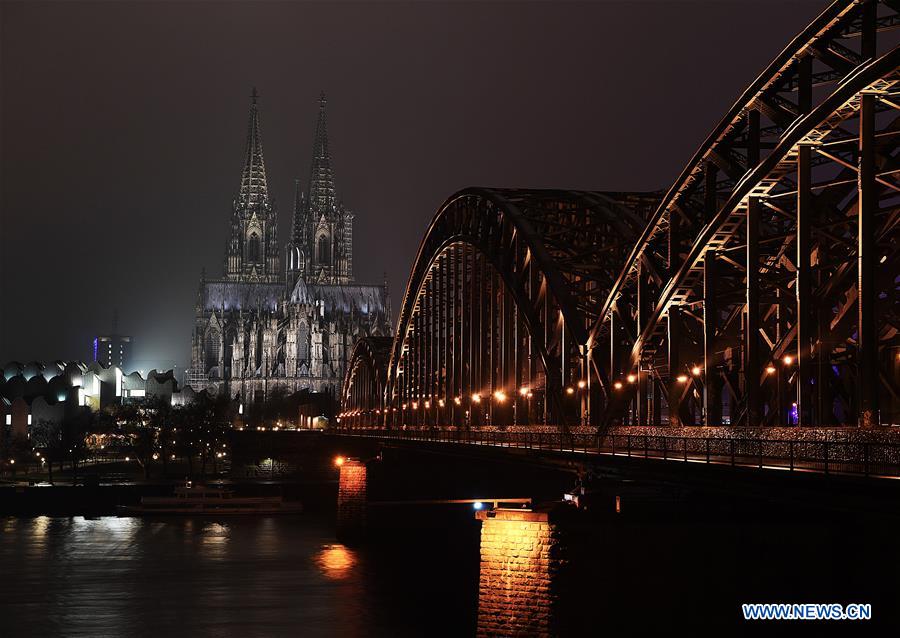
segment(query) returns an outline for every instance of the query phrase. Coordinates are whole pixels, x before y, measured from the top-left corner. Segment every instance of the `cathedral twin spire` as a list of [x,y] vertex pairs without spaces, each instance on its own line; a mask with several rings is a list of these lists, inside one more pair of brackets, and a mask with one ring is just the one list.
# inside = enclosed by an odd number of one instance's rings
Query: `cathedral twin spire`
[[320,103],[314,142],[313,154],[309,187],[309,202],[312,208],[321,211],[333,210],[335,206],[335,185],[328,145],[327,121],[326,112],[326,98],[324,92],[320,94]]
[[[285,276],[287,285],[292,286],[300,276],[319,283],[344,284],[352,282],[352,213],[345,210],[337,200],[334,176],[329,153],[325,94],[321,93],[319,101],[319,110],[315,133],[308,191],[304,196],[297,183],[290,240],[286,248]],[[275,281],[279,261],[277,245],[277,216],[270,202],[263,151],[257,91],[254,87],[251,98],[246,150],[238,196],[235,201],[231,235],[226,256],[226,277],[233,280]]]
[[277,241],[277,214],[270,202],[263,152],[259,113],[257,101],[259,96],[254,87],[251,97],[246,149],[239,191],[233,203],[230,238],[227,245],[225,261],[225,276],[228,280],[246,282],[275,282],[279,280],[280,256]]
[[248,208],[256,205],[268,203],[268,190],[257,101],[259,96],[254,86],[251,97],[246,153],[241,178],[239,197],[239,203]]

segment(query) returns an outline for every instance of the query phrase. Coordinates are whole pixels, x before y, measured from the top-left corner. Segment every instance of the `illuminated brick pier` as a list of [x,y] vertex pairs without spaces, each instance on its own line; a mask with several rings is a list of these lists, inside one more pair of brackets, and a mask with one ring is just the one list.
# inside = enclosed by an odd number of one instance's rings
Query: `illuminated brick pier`
[[350,539],[358,537],[364,532],[366,525],[367,495],[367,469],[365,463],[360,460],[339,458],[340,470],[337,515],[337,534],[339,538]]
[[548,511],[499,510],[477,512],[477,518],[482,521],[480,574],[477,631],[477,636],[519,635],[548,636],[553,634],[554,582],[564,562],[561,556],[559,530]]

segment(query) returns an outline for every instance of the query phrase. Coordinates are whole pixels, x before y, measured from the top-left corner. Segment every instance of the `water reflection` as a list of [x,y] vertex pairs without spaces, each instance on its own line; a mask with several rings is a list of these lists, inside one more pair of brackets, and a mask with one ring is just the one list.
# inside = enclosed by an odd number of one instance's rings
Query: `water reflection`
[[[223,520],[200,517],[120,518],[5,518],[0,521],[0,596],[4,612],[0,636],[152,636],[165,634],[228,637],[277,636],[420,636],[419,628],[448,609],[447,598],[434,590],[455,582],[454,590],[469,592],[463,605],[468,611],[445,621],[446,627],[429,635],[471,635],[477,581],[461,583],[451,563],[442,564],[440,583],[428,577],[439,555],[422,562],[404,560],[411,548],[389,551],[346,547],[334,541],[332,520],[304,517],[236,517]],[[468,552],[477,558],[477,545]]]
[[50,518],[46,516],[40,516],[33,519],[32,524],[32,533],[35,538],[43,539],[45,537],[50,520]]
[[224,524],[216,522],[209,522],[203,526],[200,535],[200,545],[202,550],[207,557],[215,559],[224,559],[227,555],[227,545],[229,538],[229,527]]
[[337,580],[347,578],[351,573],[357,561],[354,551],[341,544],[324,545],[315,557],[314,561],[324,575],[329,578]]

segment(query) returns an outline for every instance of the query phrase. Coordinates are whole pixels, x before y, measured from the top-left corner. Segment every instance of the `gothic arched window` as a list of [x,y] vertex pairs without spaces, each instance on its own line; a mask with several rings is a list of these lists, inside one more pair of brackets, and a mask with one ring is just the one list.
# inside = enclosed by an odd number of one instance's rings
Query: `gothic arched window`
[[222,346],[221,339],[221,333],[217,330],[211,329],[206,332],[205,347],[205,366],[207,374],[214,367],[219,365],[219,360]]
[[319,237],[318,244],[318,263],[322,264],[330,262],[329,252],[330,254],[328,238],[324,235]]
[[309,355],[309,327],[305,322],[300,324],[297,341],[297,353],[298,363],[308,363]]
[[250,262],[258,262],[260,254],[260,240],[258,235],[254,232],[249,237],[247,245],[247,260]]

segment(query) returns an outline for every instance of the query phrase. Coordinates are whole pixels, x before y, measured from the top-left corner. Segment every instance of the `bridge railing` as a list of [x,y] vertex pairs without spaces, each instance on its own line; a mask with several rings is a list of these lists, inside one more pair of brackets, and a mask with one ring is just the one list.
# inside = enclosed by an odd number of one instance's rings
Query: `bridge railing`
[[560,432],[445,429],[342,429],[330,431],[332,434],[393,440],[472,445],[584,454],[606,455],[724,465],[762,469],[885,477],[900,477],[900,444],[863,441],[842,441],[665,435],[568,433]]

